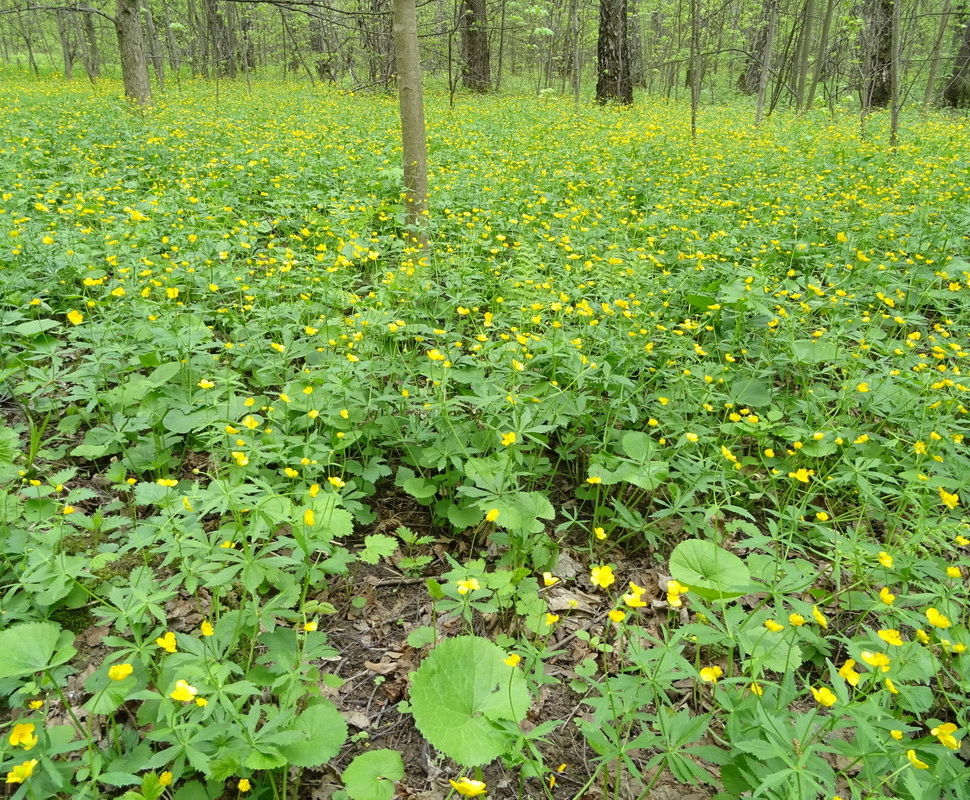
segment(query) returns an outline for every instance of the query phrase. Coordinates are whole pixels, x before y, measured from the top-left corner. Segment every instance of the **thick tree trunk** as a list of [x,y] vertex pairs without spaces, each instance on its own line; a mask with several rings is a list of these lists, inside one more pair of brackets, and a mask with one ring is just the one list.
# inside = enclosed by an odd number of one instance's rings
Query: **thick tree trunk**
[[631,75],[628,30],[628,11],[627,0],[600,0],[599,29],[597,49],[597,68],[596,101],[601,104],[612,102],[628,105],[633,104],[633,87]]
[[960,44],[952,70],[942,95],[944,105],[953,108],[963,108],[970,107],[970,14],[965,6],[961,6],[958,10],[957,18],[960,35]]
[[463,56],[462,82],[464,87],[474,92],[487,93],[491,87],[490,64],[490,53],[488,36],[485,0],[462,0],[460,25]]
[[868,7],[867,32],[868,52],[864,61],[868,70],[863,102],[864,109],[873,108],[886,108],[890,106],[892,90],[890,77],[892,57],[892,30],[893,0],[870,0]]
[[138,0],[116,0],[115,25],[118,41],[122,75],[125,95],[128,99],[142,105],[151,104],[151,90],[138,4]]
[[405,191],[405,221],[413,240],[423,248],[427,245],[426,227],[428,210],[427,155],[420,54],[418,44],[415,0],[393,0],[393,42],[398,83],[403,155],[403,179]]

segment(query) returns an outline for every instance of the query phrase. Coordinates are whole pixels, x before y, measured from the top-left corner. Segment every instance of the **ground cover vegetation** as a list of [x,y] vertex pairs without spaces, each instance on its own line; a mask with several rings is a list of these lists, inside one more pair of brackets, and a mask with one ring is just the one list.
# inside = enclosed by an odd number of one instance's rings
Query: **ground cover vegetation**
[[738,107],[705,108],[695,141],[684,104],[660,101],[631,108],[585,108],[529,97],[428,98],[431,205],[428,251],[411,248],[402,233],[401,174],[394,98],[256,82],[253,88],[191,84],[141,113],[124,108],[117,89],[9,79],[0,84],[0,414],[0,768],[13,798],[424,797],[622,797],[909,798],[968,797],[967,518],[968,199],[968,121],[936,112],[904,117],[899,148],[888,151],[885,115],[870,117],[863,137],[854,114],[775,115],[755,129]]

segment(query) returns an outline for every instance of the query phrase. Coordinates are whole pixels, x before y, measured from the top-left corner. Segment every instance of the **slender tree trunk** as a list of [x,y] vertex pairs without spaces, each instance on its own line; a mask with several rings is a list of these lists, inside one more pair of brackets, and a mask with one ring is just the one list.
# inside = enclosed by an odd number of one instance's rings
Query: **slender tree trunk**
[[570,19],[571,31],[572,88],[575,106],[579,107],[581,96],[581,48],[580,33],[579,0],[571,0]]
[[937,80],[939,72],[939,63],[941,56],[942,46],[949,23],[951,8],[951,0],[945,0],[941,14],[937,34],[934,41],[930,56],[929,71],[923,99],[923,106],[927,107],[931,105],[937,95]]
[[149,55],[160,93],[165,94],[165,77],[164,62],[151,9],[147,0],[142,1],[142,12],[145,23],[145,34],[147,38]]
[[957,14],[959,37],[959,48],[948,80],[943,92],[943,104],[948,107],[955,108],[964,108],[970,106],[970,13],[965,5],[961,5],[958,9]]
[[500,89],[504,63],[505,40],[506,28],[506,10],[507,0],[501,0],[501,5],[499,29],[498,61],[497,66],[497,73],[495,83],[496,92]]
[[900,62],[901,55],[900,50],[901,0],[893,0],[891,19],[891,55],[889,75],[890,79],[890,134],[889,145],[892,150],[896,149],[898,142],[899,121],[901,97],[900,76],[901,67]]
[[796,60],[795,99],[796,110],[800,113],[803,109],[806,85],[809,68],[809,55],[811,51],[811,43],[814,31],[814,21],[815,9],[814,0],[805,0],[801,30],[798,46]]
[[760,125],[762,118],[769,79],[774,47],[778,18],[779,0],[769,0],[765,43],[762,53],[757,93],[757,101],[755,121],[756,126]]
[[690,123],[692,139],[696,138],[698,109],[700,97],[701,83],[700,25],[700,0],[691,0],[690,5],[691,26],[690,57],[691,116]]
[[65,79],[70,80],[73,74],[74,50],[71,38],[72,21],[68,16],[72,12],[62,11],[56,12],[56,23],[64,67],[64,75]]
[[89,79],[93,84],[100,75],[100,59],[96,32],[92,13],[81,13],[81,24],[84,44],[83,57],[85,70]]
[[415,0],[392,0],[394,53],[398,80],[399,101],[402,135],[403,165],[403,179],[405,191],[405,221],[412,239],[423,249],[427,246],[428,185],[427,178],[427,154],[420,53],[418,44]]
[[828,0],[823,20],[816,60],[813,71],[812,80],[807,93],[806,102],[806,108],[810,109],[813,105],[816,92],[828,59],[829,43],[829,37],[835,6],[835,0]]
[[627,0],[600,0],[599,13],[599,29],[597,51],[598,78],[596,88],[596,101],[602,105],[611,101],[626,105],[633,104],[633,87],[631,78],[628,30],[628,11]]
[[138,0],[117,0],[114,20],[118,41],[122,75],[125,95],[128,99],[141,105],[147,105],[151,103],[152,98],[141,23],[139,12]]
[[491,88],[490,59],[485,0],[462,0],[460,25],[463,57],[462,82],[465,88],[475,92],[486,93]]

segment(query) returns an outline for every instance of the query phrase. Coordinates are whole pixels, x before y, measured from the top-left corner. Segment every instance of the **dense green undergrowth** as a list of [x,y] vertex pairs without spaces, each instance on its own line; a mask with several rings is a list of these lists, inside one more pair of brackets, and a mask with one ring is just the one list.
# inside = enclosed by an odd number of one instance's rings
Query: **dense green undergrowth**
[[[0,693],[8,699],[1,763],[15,797],[296,797],[323,765],[339,758],[349,798],[392,798],[395,782],[421,780],[396,752],[347,741],[347,727],[327,692],[348,677],[332,671],[336,598],[378,562],[427,581],[432,625],[410,631],[409,642],[425,654],[401,710],[453,765],[454,791],[474,797],[482,766],[498,760],[515,776],[504,797],[647,797],[659,780],[701,785],[723,797],[967,797],[968,569],[967,359],[970,294],[967,121],[934,113],[906,119],[900,150],[887,152],[883,118],[870,118],[864,139],[854,117],[776,116],[756,130],[745,106],[705,109],[693,143],[683,106],[656,102],[625,110],[581,108],[536,98],[429,99],[432,251],[411,250],[401,235],[401,179],[393,98],[263,84],[255,88],[190,84],[144,114],[122,108],[114,88],[9,81],[0,85],[5,116],[0,126],[0,554]],[[546,668],[567,629],[588,647],[564,686]],[[569,692],[578,719],[524,719],[550,685]],[[560,773],[549,736],[577,729],[589,759]],[[389,501],[421,509],[427,530],[382,525]],[[77,653],[73,636],[96,624],[108,630],[94,651]],[[471,546],[464,561],[430,547],[453,539]],[[565,586],[596,602],[552,603]],[[169,616],[190,607],[195,623]]]

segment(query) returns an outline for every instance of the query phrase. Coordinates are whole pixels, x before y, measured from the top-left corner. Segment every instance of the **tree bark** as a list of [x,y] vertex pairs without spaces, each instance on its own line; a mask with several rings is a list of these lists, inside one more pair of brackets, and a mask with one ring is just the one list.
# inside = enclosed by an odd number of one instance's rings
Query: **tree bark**
[[89,13],[85,13],[81,15],[84,44],[84,66],[89,79],[93,83],[100,75],[100,58],[93,14]]
[[815,13],[814,0],[805,0],[801,29],[797,52],[796,63],[795,98],[796,111],[801,112],[804,107],[804,99],[809,67],[809,55],[811,51],[811,42],[814,31],[814,19]]
[[955,108],[961,108],[970,107],[970,13],[965,5],[961,5],[957,14],[960,45],[947,83],[943,91],[943,104],[948,107]]
[[164,62],[151,9],[147,0],[142,1],[142,11],[145,23],[145,34],[147,38],[149,55],[160,93],[165,94],[165,77]]
[[870,0],[868,9],[867,32],[868,52],[865,61],[868,71],[863,108],[886,108],[890,106],[892,93],[890,76],[892,57],[892,30],[893,0]]
[[397,71],[403,154],[403,178],[405,193],[405,221],[412,239],[423,248],[427,246],[427,236],[426,231],[428,210],[427,155],[420,54],[418,44],[415,0],[392,0],[393,22],[392,27],[395,61]]
[[758,83],[755,125],[760,125],[764,109],[766,95],[769,79],[777,27],[779,0],[769,0],[768,7],[768,15],[765,42],[762,52],[762,58]]
[[929,71],[923,99],[923,106],[926,107],[932,104],[937,93],[937,79],[939,72],[939,64],[943,42],[947,31],[951,9],[951,0],[945,0],[941,15],[937,34],[934,41],[930,56]]
[[116,8],[114,20],[118,41],[124,92],[128,99],[141,105],[151,104],[151,90],[139,11],[138,0],[116,0]]
[[56,11],[56,23],[64,67],[64,78],[70,80],[73,74],[74,54],[74,48],[71,38],[72,20],[68,19],[71,12],[63,11]]
[[611,101],[626,105],[633,105],[633,87],[631,75],[628,33],[628,9],[627,0],[600,0],[599,15],[599,29],[597,49],[597,65],[598,77],[596,87],[596,103],[605,104]]
[[487,93],[491,87],[490,66],[490,59],[485,0],[462,0],[460,25],[463,56],[462,83],[465,88],[475,92]]

